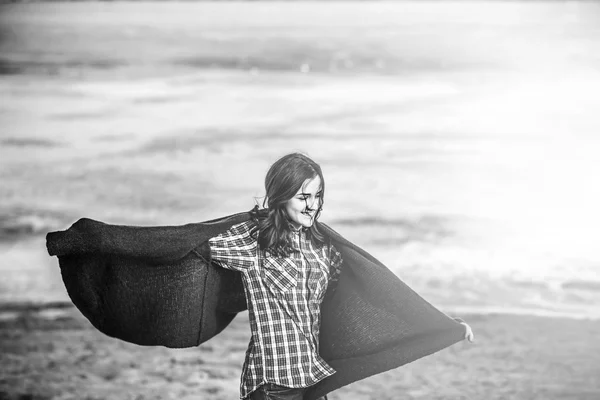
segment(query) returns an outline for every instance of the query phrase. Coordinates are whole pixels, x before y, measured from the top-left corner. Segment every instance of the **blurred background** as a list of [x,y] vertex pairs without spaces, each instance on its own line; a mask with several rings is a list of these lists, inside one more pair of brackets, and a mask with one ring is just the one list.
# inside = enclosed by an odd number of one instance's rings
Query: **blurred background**
[[[0,321],[15,321],[26,309],[65,308],[70,302],[60,279],[57,261],[46,254],[44,234],[67,228],[81,216],[116,224],[173,225],[202,221],[247,210],[262,202],[264,176],[271,163],[288,152],[303,151],[322,165],[326,181],[325,208],[321,219],[382,261],[417,292],[445,312],[477,318],[501,314],[560,319],[559,326],[600,319],[600,186],[597,181],[600,168],[600,3],[589,1],[494,1],[260,2],[68,2],[0,4]],[[600,360],[585,363],[588,380],[578,386],[592,389],[572,395],[516,391],[497,398],[595,398],[600,392]],[[475,388],[469,395],[461,390],[438,398],[495,398]],[[403,398],[437,398],[430,393],[417,391]],[[362,399],[359,388],[344,398]]]

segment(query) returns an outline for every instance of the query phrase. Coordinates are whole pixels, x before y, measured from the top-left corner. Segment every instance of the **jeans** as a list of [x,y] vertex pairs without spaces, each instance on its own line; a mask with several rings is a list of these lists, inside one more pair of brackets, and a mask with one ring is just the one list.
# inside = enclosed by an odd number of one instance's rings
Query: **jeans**
[[[303,400],[306,388],[290,388],[269,383],[266,383],[251,393],[249,400]],[[327,400],[327,396],[322,396],[316,400]]]

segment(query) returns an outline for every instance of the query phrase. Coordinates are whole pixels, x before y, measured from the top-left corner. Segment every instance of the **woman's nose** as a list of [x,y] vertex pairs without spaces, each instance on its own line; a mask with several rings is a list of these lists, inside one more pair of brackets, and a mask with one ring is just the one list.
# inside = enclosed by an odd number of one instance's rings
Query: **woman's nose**
[[315,197],[311,200],[307,199],[306,202],[306,208],[309,209],[314,209],[313,207],[315,204],[317,200],[317,198]]

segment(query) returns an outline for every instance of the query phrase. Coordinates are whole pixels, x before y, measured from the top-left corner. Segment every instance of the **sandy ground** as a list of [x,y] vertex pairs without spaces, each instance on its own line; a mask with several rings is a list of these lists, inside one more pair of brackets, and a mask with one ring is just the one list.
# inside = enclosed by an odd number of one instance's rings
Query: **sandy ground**
[[[66,307],[51,309],[37,309],[33,307],[14,307],[3,312],[0,324],[0,399],[84,399],[88,400],[115,399],[155,400],[164,399],[238,399],[239,374],[249,334],[247,314],[242,314],[220,335],[199,347],[177,350],[158,347],[143,347],[126,343],[106,336],[93,328],[74,308]],[[464,342],[408,365],[361,381],[335,391],[329,396],[331,400],[406,399],[599,399],[600,392],[600,321],[501,315],[475,316],[465,316],[477,333],[474,345]]]

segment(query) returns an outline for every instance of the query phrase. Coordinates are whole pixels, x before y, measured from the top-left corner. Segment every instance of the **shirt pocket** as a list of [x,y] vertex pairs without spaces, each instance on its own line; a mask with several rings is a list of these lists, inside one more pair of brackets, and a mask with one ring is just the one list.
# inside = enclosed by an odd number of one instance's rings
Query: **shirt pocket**
[[297,285],[298,279],[298,270],[293,260],[286,258],[274,258],[268,257],[262,259],[261,276],[269,287],[273,290],[284,293]]

